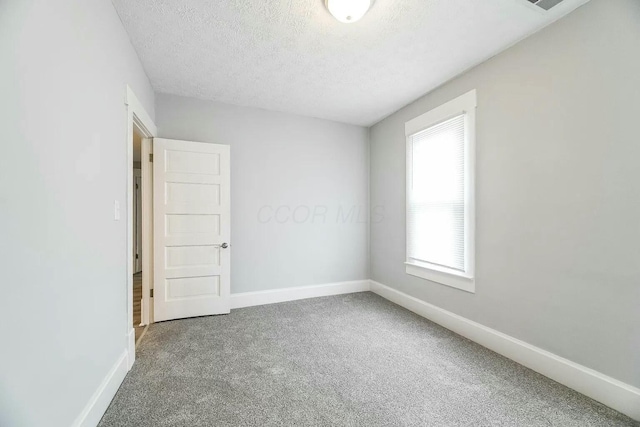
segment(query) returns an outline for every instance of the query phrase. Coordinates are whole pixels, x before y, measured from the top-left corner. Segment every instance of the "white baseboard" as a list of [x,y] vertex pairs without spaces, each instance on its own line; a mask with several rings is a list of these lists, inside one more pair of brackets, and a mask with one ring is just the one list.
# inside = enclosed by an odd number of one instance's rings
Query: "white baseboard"
[[98,424],[108,407],[125,377],[128,371],[128,352],[125,350],[108,373],[81,413],[72,424],[73,427],[94,427]]
[[289,301],[318,297],[370,291],[370,280],[358,280],[356,281],[342,282],[325,284],[295,287],[262,291],[231,294],[231,309],[270,304]]
[[612,408],[640,422],[640,389],[583,366],[505,334],[423,301],[377,282],[371,281],[370,290],[376,294],[471,340],[502,355]]

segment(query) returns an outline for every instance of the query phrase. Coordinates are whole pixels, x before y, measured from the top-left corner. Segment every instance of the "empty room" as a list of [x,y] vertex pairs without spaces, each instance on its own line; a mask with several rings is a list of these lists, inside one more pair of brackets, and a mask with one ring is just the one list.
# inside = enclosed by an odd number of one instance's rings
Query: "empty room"
[[640,0],[0,0],[0,198],[1,285],[0,312],[0,427],[383,426],[640,426],[640,136],[635,130],[640,115],[640,25]]

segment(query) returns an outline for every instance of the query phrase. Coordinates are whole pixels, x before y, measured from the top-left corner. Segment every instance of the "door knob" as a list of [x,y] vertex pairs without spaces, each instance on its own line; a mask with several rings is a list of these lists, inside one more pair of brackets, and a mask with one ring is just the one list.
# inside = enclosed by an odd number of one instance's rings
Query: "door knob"
[[221,248],[226,249],[228,246],[228,244],[226,243],[222,243],[220,246]]

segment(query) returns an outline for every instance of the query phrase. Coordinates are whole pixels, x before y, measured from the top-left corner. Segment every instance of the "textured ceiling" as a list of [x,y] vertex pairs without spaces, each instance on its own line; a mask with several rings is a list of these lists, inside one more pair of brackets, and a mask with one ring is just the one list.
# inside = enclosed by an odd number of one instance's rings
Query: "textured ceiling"
[[233,104],[294,113],[367,126],[378,121],[463,71],[481,62],[571,11],[589,0],[566,0],[547,12],[523,0],[376,0],[368,14],[360,21],[352,24],[341,24],[329,14],[321,0],[113,0],[156,92],[215,100]]

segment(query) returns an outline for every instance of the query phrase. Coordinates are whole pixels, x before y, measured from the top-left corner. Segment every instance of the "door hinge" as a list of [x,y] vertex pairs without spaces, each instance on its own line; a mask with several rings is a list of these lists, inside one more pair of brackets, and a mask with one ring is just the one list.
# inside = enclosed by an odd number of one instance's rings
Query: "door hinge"
[[154,289],[150,289],[150,297],[153,298],[154,296]]
[[153,162],[153,153],[150,153],[149,156],[149,162]]
[[139,254],[136,254],[135,257],[135,259],[139,259]]

